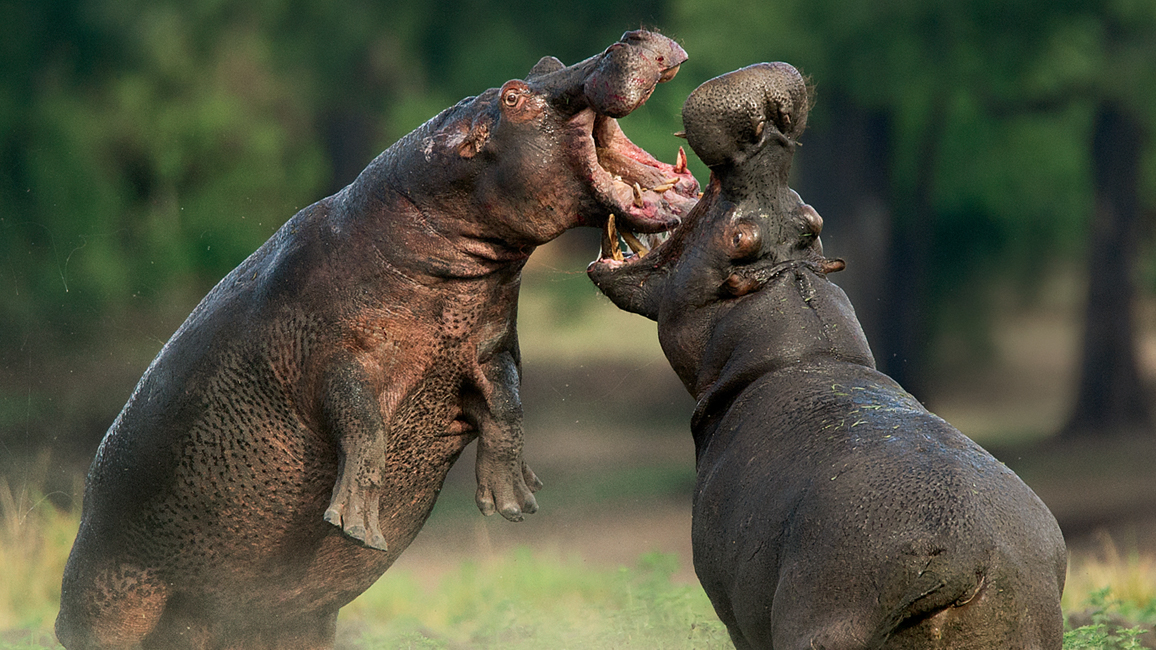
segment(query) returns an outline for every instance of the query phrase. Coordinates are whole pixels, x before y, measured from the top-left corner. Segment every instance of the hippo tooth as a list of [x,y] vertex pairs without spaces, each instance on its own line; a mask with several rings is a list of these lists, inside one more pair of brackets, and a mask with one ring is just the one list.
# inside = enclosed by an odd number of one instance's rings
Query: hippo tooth
[[634,204],[636,207],[643,208],[644,207],[644,203],[642,194],[642,190],[639,184],[636,181],[633,185],[634,199]]
[[673,179],[668,179],[663,183],[652,188],[651,190],[658,193],[666,192],[672,188],[677,184],[680,179],[676,178],[671,178]]
[[625,229],[619,230],[619,234],[625,241],[632,251],[636,253],[640,257],[645,256],[650,250],[632,233]]
[[618,239],[618,234],[615,225],[615,217],[612,213],[608,218],[606,228],[603,234],[601,246],[601,258],[605,259],[608,258],[618,261],[623,261],[624,257],[621,251]]
[[641,238],[648,247],[652,250],[670,238],[672,231],[666,231],[662,232],[643,235]]
[[673,171],[677,174],[681,174],[687,172],[687,157],[683,148],[680,145]]

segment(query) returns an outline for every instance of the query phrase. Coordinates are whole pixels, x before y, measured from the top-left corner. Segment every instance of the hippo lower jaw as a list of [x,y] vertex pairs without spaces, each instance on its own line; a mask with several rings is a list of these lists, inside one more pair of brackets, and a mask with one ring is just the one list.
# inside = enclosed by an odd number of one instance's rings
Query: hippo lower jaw
[[[695,222],[703,212],[708,210],[714,201],[717,188],[713,183],[701,192],[697,192],[689,207],[682,212],[678,222],[659,232],[637,229],[632,222],[611,216],[603,228],[599,257],[590,263],[587,270],[596,284],[601,288],[614,276],[632,267],[638,272],[646,274],[650,271],[674,262],[679,256],[682,247],[680,233],[690,227],[686,224]],[[677,165],[685,166],[685,152],[680,146]],[[646,265],[640,264],[645,257]]]
[[[621,228],[612,214],[603,231],[599,258],[591,266],[602,265],[609,271],[614,271],[628,264],[636,263],[667,240],[674,228],[656,233],[636,233],[626,228]],[[675,228],[681,224],[675,224]]]

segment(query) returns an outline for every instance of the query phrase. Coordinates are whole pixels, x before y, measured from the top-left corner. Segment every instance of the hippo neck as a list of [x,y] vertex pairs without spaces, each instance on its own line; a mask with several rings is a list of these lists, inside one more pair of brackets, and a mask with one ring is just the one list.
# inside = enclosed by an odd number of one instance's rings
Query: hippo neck
[[474,205],[466,165],[428,147],[445,119],[448,110],[398,141],[374,160],[355,181],[333,197],[335,209],[354,227],[361,229],[390,259],[403,260],[406,268],[417,269],[425,276],[440,279],[469,279],[519,272],[539,242],[518,240],[486,221],[488,213],[484,206]]
[[715,328],[697,378],[695,396],[698,402],[692,421],[692,429],[700,456],[717,420],[748,385],[764,375],[788,368],[796,368],[827,361],[851,363],[874,369],[874,360],[853,308],[843,291],[809,262],[798,260],[781,264],[782,270],[769,279],[762,289],[741,299]]

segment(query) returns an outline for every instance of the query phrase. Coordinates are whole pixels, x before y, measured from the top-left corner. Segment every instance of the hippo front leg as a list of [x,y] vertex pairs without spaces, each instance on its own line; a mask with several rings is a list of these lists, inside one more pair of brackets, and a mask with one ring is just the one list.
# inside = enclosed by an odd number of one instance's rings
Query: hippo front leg
[[523,460],[522,407],[518,391],[520,379],[519,368],[511,352],[501,352],[481,370],[477,378],[479,399],[467,400],[465,405],[466,417],[477,425],[478,433],[476,471],[477,483],[476,502],[481,512],[488,516],[498,512],[509,521],[521,521],[524,513],[533,514],[538,508],[534,494],[543,484]]
[[382,492],[382,464],[385,454],[388,431],[387,422],[392,419],[392,411],[385,413],[365,370],[356,360],[350,358],[331,365],[324,375],[321,402],[322,427],[338,444],[339,458],[338,477],[333,490],[330,504],[324,514],[324,520],[343,530],[346,534],[372,548],[385,551],[387,544],[379,524],[379,511]]

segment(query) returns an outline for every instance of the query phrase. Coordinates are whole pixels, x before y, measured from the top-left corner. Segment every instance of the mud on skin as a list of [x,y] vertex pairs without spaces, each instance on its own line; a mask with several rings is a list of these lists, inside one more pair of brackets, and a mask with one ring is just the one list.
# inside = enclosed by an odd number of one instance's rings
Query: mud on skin
[[873,357],[848,299],[826,275],[845,266],[822,255],[820,215],[787,186],[789,169],[811,100],[807,85],[793,66],[757,64],[703,83],[687,100],[682,111],[688,141],[712,172],[703,198],[679,228],[651,250],[628,253],[612,233],[605,235],[602,256],[587,269],[592,280],[617,306],[657,321],[659,338],[668,360],[698,404],[691,425],[696,447],[697,480],[694,495],[692,537],[695,571],[737,648],[1060,649],[1063,626],[1060,602],[1066,571],[1066,547],[1054,518],[1037,496],[1010,470],[875,369]]
[[332,648],[337,610],[371,585],[412,541],[429,515],[448,469],[469,442],[477,439],[477,506],[515,521],[538,509],[533,493],[541,484],[522,458],[520,362],[515,323],[521,269],[533,249],[575,226],[603,226],[612,214],[639,234],[663,231],[678,223],[695,201],[699,189],[680,152],[673,165],[660,162],[628,141],[615,121],[644,103],[657,84],[673,77],[687,54],[661,34],[629,32],[602,53],[569,67],[547,56],[522,80],[512,80],[447,109],[379,155],[349,187],[302,210],[210,292],[158,354],[102,442],[87,481],[80,529],[65,571],[56,634],[66,648]]

